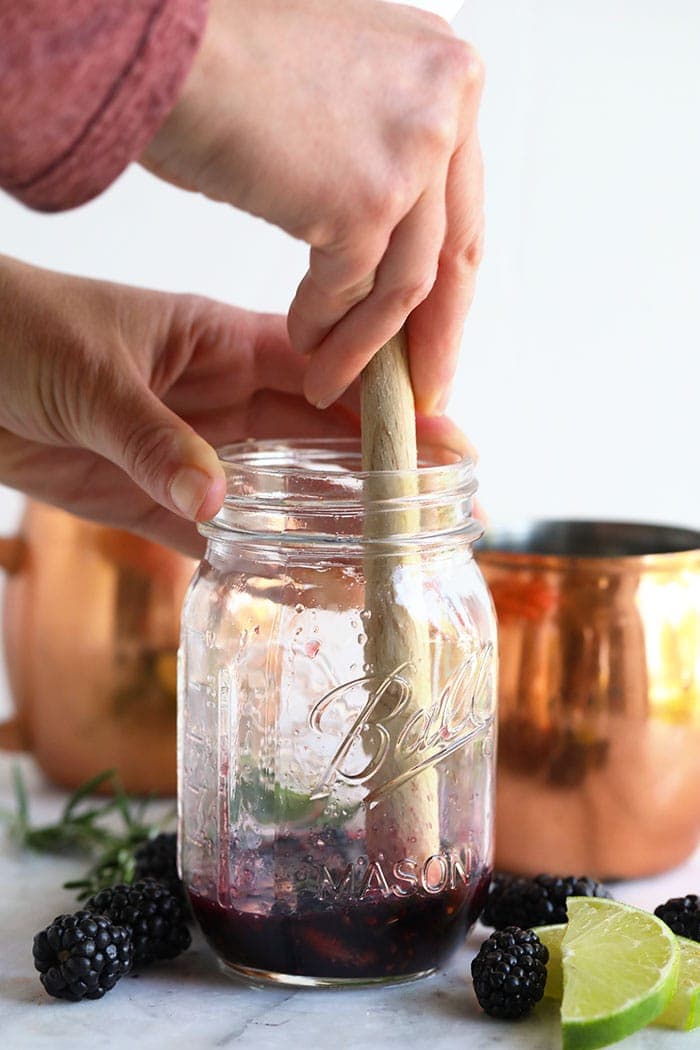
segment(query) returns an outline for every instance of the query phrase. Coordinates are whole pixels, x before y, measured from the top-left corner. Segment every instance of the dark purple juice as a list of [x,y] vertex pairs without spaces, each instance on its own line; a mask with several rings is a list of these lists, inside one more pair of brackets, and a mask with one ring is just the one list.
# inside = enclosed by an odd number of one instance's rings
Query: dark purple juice
[[256,891],[260,870],[291,870],[287,862],[292,854],[299,859],[299,842],[292,850],[280,843],[257,851],[246,864],[251,879],[247,888],[242,880],[222,894],[224,902],[202,892],[196,884],[188,888],[194,913],[208,941],[222,960],[234,968],[310,978],[348,980],[394,979],[424,973],[442,965],[460,944],[482,908],[489,884],[489,873],[483,865],[468,866],[466,857],[446,851],[421,867],[408,859],[391,866],[396,878],[384,871],[380,862],[361,856],[339,858],[338,851],[321,866],[306,853],[307,869],[296,867],[294,881],[278,880],[284,891],[266,899]]

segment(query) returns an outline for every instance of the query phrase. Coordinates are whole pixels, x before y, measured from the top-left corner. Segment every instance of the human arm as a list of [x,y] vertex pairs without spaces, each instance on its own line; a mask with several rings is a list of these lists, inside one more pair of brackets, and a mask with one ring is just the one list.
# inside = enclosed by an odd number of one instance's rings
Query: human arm
[[49,212],[77,206],[100,193],[141,153],[174,105],[201,40],[206,20],[208,0],[59,0],[0,0],[0,187],[32,207]]

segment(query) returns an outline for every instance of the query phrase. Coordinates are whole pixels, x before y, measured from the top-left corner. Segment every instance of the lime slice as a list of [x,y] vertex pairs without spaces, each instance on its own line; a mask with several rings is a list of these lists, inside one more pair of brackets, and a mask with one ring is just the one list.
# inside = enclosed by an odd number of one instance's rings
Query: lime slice
[[561,1010],[562,1020],[563,1050],[591,1050],[611,1044],[640,1029],[660,1015],[667,1007],[676,989],[680,962],[680,951],[676,937],[667,925],[650,913],[604,898],[571,897],[567,903],[568,923],[561,942],[564,993]]
[[677,990],[665,1011],[653,1023],[665,1027],[687,1030],[700,1026],[700,943],[681,937],[677,937],[680,953],[680,970]]
[[549,949],[549,960],[547,964],[547,979],[544,992],[544,997],[561,1000],[563,988],[562,965],[562,939],[567,928],[567,924],[560,924],[537,927],[533,930],[544,945]]
[[[655,1025],[684,1030],[690,1030],[700,1025],[700,944],[685,938],[677,937],[680,954],[680,967],[677,989],[665,1011],[651,1023]],[[549,951],[549,960],[547,964],[547,980],[543,997],[561,1000],[563,987],[562,968],[562,941],[566,928],[566,924],[534,927],[536,934]]]

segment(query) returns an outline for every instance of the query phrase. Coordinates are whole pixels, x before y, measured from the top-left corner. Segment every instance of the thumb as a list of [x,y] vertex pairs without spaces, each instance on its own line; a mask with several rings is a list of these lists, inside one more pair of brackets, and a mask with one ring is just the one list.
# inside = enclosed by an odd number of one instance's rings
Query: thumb
[[104,401],[93,415],[91,447],[124,470],[134,482],[160,505],[190,520],[203,521],[212,517],[222,506],[226,489],[224,470],[213,448],[188,425],[162,403],[139,377],[132,376],[124,389],[105,391]]

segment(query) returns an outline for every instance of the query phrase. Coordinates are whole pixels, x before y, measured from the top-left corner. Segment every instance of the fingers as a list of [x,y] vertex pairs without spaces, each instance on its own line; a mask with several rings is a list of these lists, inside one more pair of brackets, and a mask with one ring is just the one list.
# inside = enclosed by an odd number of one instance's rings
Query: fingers
[[118,466],[84,448],[62,447],[58,449],[42,443],[29,441],[0,428],[0,482],[18,488],[31,498],[64,509],[85,519],[133,532],[177,549],[193,557],[201,557],[205,541],[199,536],[193,523],[153,502]]
[[[313,250],[309,272],[301,285],[289,316],[289,330],[293,345],[312,357],[303,389],[308,399],[320,408],[333,402],[359,374],[374,353],[408,320],[409,355],[417,409],[425,414],[444,411],[457,361],[464,322],[472,300],[483,241],[483,169],[477,133],[477,117],[483,81],[482,63],[472,49],[460,43],[455,54],[455,76],[451,83],[461,82],[461,106],[458,119],[443,160],[439,149],[421,175],[423,187],[410,210],[397,221],[382,255],[382,229],[386,229],[387,215],[378,213],[376,237],[352,252],[346,243],[323,251]],[[447,140],[446,126],[437,127],[435,142]],[[357,225],[360,232],[372,224],[365,220]]]
[[[61,447],[57,449],[45,444],[28,441],[0,428],[0,482],[20,488],[33,498],[67,509],[83,517],[137,533],[196,557],[202,556],[203,544],[192,523],[153,500],[116,465],[84,448]],[[326,437],[346,437],[359,435],[359,418],[354,388],[343,398],[343,402],[322,413],[301,399],[268,392],[261,393],[250,412],[258,424],[254,435],[261,438]],[[455,457],[467,454],[476,457],[475,450],[454,423],[445,417],[417,417],[417,427],[420,453],[431,463],[451,463]],[[240,436],[229,432],[220,443]]]
[[389,240],[389,230],[376,234],[372,228],[365,227],[351,243],[340,242],[326,248],[314,247],[310,250],[309,269],[299,286],[288,315],[288,332],[296,351],[306,354],[318,347],[334,326],[357,304],[370,294],[374,286],[376,270],[386,251]]
[[402,326],[408,315],[429,293],[434,283],[446,224],[444,183],[437,179],[435,185],[425,192],[395,229],[371,287],[371,291],[341,319],[311,354],[304,386],[305,394],[312,404],[324,407],[334,402],[358,375],[377,350]]
[[228,418],[228,429],[241,436],[240,418],[245,415],[247,403],[255,392],[265,388],[296,395],[302,395],[306,360],[290,348],[285,316],[250,312],[201,299],[179,316],[169,335],[169,346],[182,346],[176,374],[166,369],[155,369],[158,380],[157,389],[168,408],[201,434],[203,424],[225,412]]
[[440,256],[436,280],[430,293],[409,318],[408,329],[409,357],[417,410],[429,414],[443,412],[447,404],[458,358],[463,328],[474,294],[477,272],[483,249],[483,201],[484,193],[483,166],[477,124],[484,80],[484,67],[479,55],[468,45],[464,45],[464,92],[457,143],[451,157],[446,183],[446,233]]
[[486,528],[490,523],[489,516],[480,500],[475,498],[473,502],[472,516],[481,522],[482,525]]
[[262,390],[254,398],[249,409],[250,431],[258,439],[333,438],[357,437],[360,431],[359,416],[342,405],[337,404],[324,411],[316,409],[301,398]]
[[307,364],[305,359],[292,349],[287,329],[287,319],[282,315],[258,315],[260,323],[255,339],[254,389],[270,389],[283,393],[300,395],[303,391],[304,376]]
[[315,437],[324,438],[357,436],[359,432],[359,413],[338,402],[326,411],[316,409],[298,395],[283,394],[270,390],[260,390],[249,400],[243,413],[233,412],[223,407],[215,412],[201,411],[188,419],[196,431],[216,448],[247,438],[281,440],[302,437]]
[[190,520],[204,521],[213,516],[223,504],[226,484],[223,469],[213,448],[135,377],[123,377],[108,390],[101,403],[93,406],[90,415],[90,434],[84,444],[123,469],[133,482],[162,507]]
[[478,459],[478,454],[474,445],[454,422],[446,416],[425,416],[419,415],[416,419],[416,428],[419,453],[431,462],[438,462],[445,463],[454,462],[456,458],[469,457],[475,464]]
[[439,260],[437,278],[428,296],[412,313],[408,322],[408,339],[411,373],[418,410],[427,414],[444,411],[457,363],[464,323],[474,295],[477,275],[483,248],[483,166],[477,135],[473,132],[452,157],[447,183],[447,229]]

